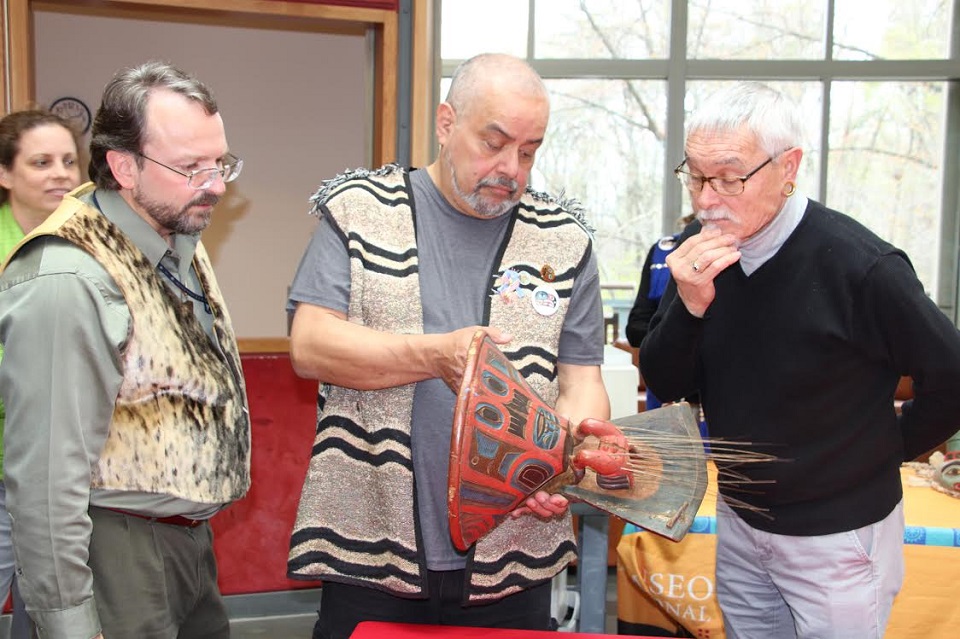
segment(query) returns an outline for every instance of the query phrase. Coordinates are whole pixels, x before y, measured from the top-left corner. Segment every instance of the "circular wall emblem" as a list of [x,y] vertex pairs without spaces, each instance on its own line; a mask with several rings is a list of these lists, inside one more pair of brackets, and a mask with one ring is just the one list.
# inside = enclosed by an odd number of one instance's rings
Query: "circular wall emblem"
[[77,98],[69,97],[63,97],[56,100],[50,105],[49,110],[65,120],[73,126],[78,135],[83,135],[90,129],[91,123],[91,112],[84,102]]

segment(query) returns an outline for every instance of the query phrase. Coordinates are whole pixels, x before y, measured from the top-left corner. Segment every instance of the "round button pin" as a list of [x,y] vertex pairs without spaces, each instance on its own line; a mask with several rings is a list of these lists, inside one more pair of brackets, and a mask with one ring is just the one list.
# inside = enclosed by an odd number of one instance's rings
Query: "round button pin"
[[531,302],[536,312],[544,316],[550,316],[556,313],[559,308],[559,296],[553,288],[548,286],[542,285],[534,289]]

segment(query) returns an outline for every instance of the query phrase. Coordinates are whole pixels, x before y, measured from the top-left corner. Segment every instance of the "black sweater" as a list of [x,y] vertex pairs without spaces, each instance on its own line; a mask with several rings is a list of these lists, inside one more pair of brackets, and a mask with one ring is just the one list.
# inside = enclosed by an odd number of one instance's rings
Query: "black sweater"
[[[716,277],[716,298],[702,320],[688,314],[671,281],[640,351],[642,373],[649,387],[667,402],[699,390],[712,437],[758,443],[756,449],[776,455],[781,461],[737,469],[754,479],[775,481],[750,487],[752,494],[721,486],[721,492],[767,510],[767,516],[740,509],[739,514],[754,527],[780,534],[819,535],[855,529],[886,517],[902,496],[898,465],[935,446],[960,429],[960,333],[923,290],[906,255],[848,217],[811,201],[800,224],[777,253],[748,278],[737,263]],[[901,375],[913,377],[915,399],[906,405],[899,419],[894,410],[894,392]]]

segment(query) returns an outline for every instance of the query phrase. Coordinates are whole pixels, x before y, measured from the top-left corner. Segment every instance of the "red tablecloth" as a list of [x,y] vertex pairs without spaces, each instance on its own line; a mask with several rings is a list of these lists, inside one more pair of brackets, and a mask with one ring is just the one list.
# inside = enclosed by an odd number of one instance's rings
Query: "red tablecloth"
[[556,632],[502,629],[406,624],[367,621],[359,624],[350,639],[417,639],[423,637],[442,637],[446,639],[531,639],[561,636],[565,638],[598,639],[608,639],[610,635],[581,633],[564,633],[559,636]]

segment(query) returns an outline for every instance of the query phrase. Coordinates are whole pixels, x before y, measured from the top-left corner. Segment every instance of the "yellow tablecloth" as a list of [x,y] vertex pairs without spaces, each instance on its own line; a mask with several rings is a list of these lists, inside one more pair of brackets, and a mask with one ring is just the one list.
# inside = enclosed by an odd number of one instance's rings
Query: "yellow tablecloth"
[[[631,629],[651,631],[652,626],[675,634],[680,627],[699,639],[724,639],[722,620],[715,596],[715,477],[711,468],[711,483],[691,532],[678,544],[651,533],[639,531],[630,524],[626,527],[617,548],[618,617],[621,623],[621,634]],[[929,487],[912,485],[914,470],[905,466],[901,470],[904,487],[906,532],[904,548],[906,571],[903,587],[895,602],[885,638],[890,639],[950,639],[960,636],[960,605],[956,603],[960,576],[960,500],[938,492]]]

